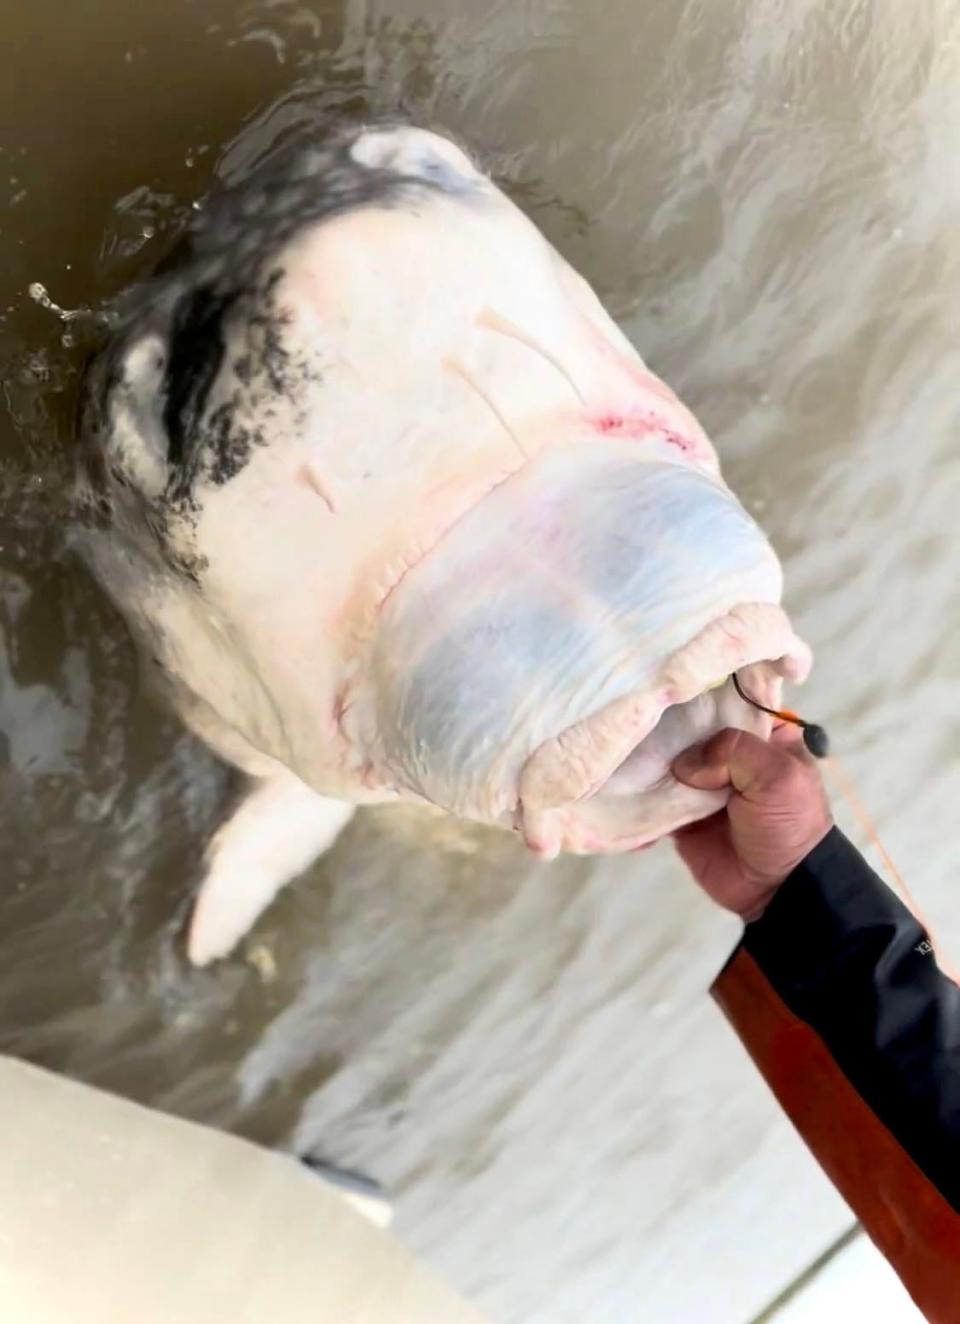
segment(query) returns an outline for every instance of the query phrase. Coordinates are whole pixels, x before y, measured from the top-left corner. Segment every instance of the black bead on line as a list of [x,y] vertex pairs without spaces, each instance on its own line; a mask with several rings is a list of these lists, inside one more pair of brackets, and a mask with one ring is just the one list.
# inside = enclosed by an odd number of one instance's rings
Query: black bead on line
[[742,687],[737,674],[733,673],[732,678],[735,689],[743,701],[757,709],[788,723],[798,726],[803,731],[803,741],[810,754],[819,759],[827,758],[829,752],[829,738],[824,726],[808,722],[789,710],[775,710],[760,703],[745,692]]

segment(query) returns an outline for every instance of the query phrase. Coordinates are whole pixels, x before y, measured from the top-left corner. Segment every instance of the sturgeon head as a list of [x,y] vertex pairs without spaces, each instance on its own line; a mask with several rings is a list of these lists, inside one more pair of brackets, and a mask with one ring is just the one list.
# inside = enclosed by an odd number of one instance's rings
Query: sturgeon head
[[519,832],[536,853],[631,851],[720,807],[726,797],[677,784],[669,765],[679,750],[729,724],[768,735],[770,720],[736,696],[732,674],[762,703],[777,707],[784,678],[803,680],[810,658],[781,608],[781,569],[767,539],[723,482],[714,450],[693,416],[645,365],[587,285],[459,146],[426,131],[397,126],[337,131],[321,142],[278,153],[245,182],[210,199],[179,254],[128,302],[114,341],[91,375],[84,487],[99,515],[89,543],[93,563],[166,675],[184,711],[205,713],[224,739],[288,768],[317,792],[359,802],[402,797]]

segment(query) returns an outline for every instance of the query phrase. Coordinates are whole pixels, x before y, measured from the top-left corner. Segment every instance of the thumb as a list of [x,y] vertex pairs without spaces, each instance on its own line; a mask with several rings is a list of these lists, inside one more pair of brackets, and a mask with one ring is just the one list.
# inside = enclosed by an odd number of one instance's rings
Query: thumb
[[[730,739],[720,742],[716,736],[705,743],[697,744],[683,751],[673,762],[672,770],[677,780],[695,789],[704,790],[719,790],[731,784],[729,760]],[[719,734],[726,737],[736,736],[734,731],[726,731]]]
[[679,755],[671,768],[678,780],[696,789],[705,790],[718,790],[731,785],[743,795],[775,779],[782,770],[785,755],[783,750],[750,733],[735,729],[724,729],[704,744],[692,747]]

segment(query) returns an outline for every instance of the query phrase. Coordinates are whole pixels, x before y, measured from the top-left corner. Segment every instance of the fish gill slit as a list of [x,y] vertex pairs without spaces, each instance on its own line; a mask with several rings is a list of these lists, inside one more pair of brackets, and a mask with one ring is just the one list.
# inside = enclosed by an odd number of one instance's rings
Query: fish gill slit
[[472,375],[462,364],[455,360],[447,358],[444,361],[444,367],[462,379],[467,386],[481,399],[511,439],[525,461],[531,457],[523,445],[519,437],[489,395]]
[[563,377],[581,404],[586,404],[585,397],[571,375],[557,357],[521,328],[490,307],[485,307],[476,317],[476,324],[482,328],[504,336],[521,344],[542,358],[559,374]]

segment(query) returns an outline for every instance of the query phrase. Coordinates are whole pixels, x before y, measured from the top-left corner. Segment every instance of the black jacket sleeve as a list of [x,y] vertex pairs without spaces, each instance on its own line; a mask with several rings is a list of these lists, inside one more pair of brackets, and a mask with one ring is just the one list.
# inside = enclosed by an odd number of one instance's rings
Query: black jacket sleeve
[[787,879],[759,920],[750,925],[712,991],[804,1140],[902,1278],[928,1320],[960,1324],[960,988],[938,968],[930,938],[904,904],[880,880],[839,830],[834,829]]

